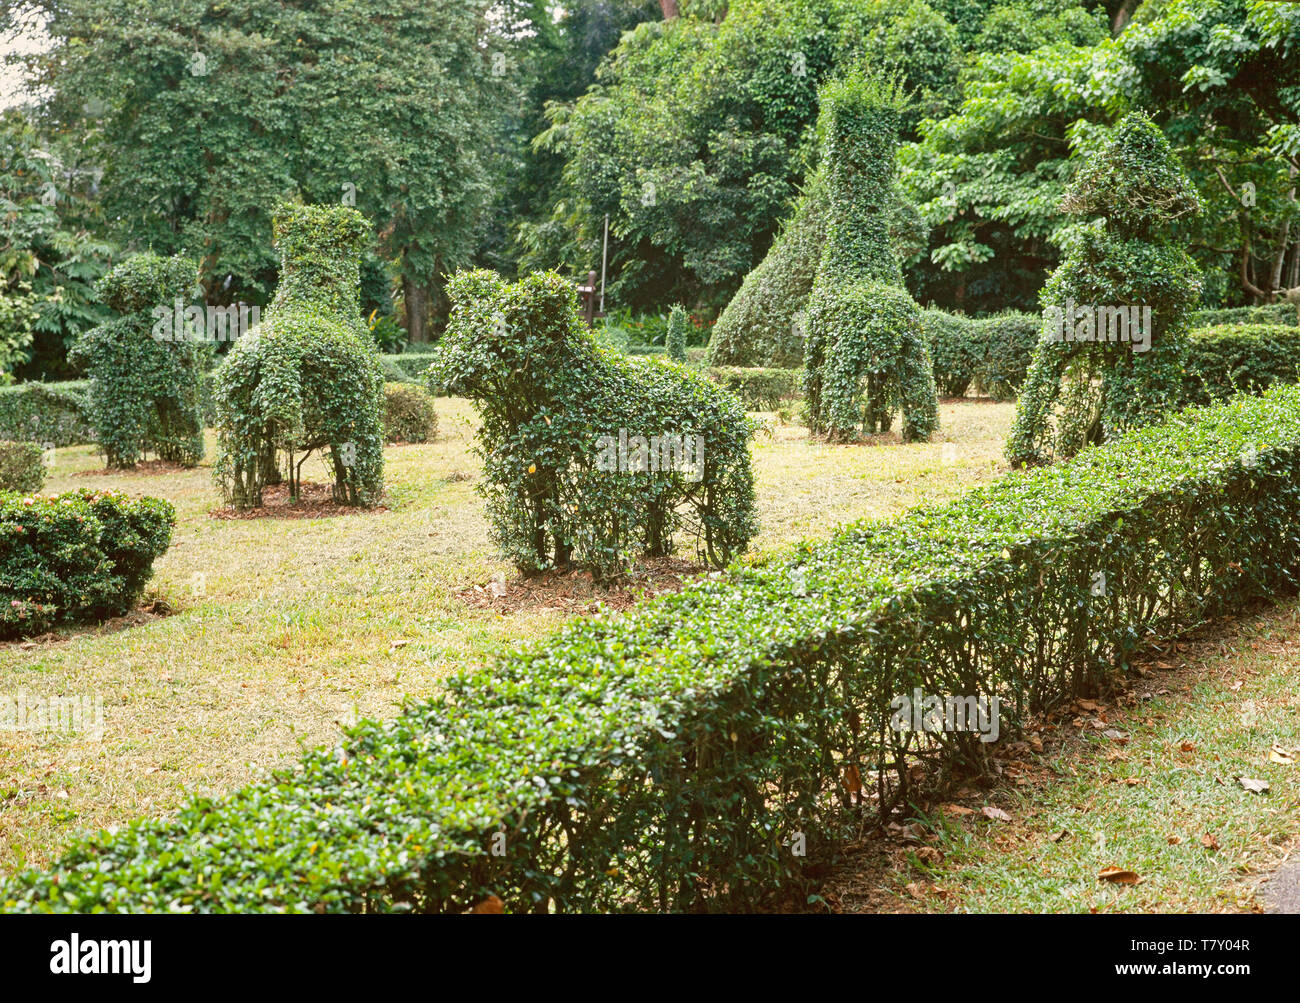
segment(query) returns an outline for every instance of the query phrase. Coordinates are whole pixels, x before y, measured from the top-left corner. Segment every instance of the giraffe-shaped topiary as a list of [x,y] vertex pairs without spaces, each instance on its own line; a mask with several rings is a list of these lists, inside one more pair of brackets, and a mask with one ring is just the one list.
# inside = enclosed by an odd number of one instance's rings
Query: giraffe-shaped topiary
[[361,318],[359,304],[359,254],[370,228],[357,210],[339,206],[282,205],[276,210],[273,233],[282,261],[279,286],[263,321],[235,345],[213,380],[220,454],[214,472],[227,500],[239,509],[260,506],[263,486],[279,481],[282,468],[292,494],[297,496],[303,463],[314,451],[328,451],[334,500],[340,504],[370,506],[376,504],[383,489],[383,377],[378,354]]
[[894,209],[895,149],[903,99],[897,84],[856,69],[823,89],[821,130],[824,138],[824,161],[830,200],[827,237],[807,310],[806,382],[810,428],[837,441],[889,430],[895,412],[902,407],[904,440],[927,439],[938,426],[937,394],[919,308],[905,288],[889,232]]

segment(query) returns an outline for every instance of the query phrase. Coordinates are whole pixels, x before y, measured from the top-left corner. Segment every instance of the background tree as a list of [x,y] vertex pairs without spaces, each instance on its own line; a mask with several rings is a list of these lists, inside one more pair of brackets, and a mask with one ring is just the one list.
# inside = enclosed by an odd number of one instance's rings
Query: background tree
[[514,99],[519,80],[509,70],[516,22],[487,0],[360,0],[338,3],[184,0],[22,0],[0,5],[0,30],[33,12],[43,18],[53,46],[27,59],[34,84],[47,95],[39,110],[40,125],[51,135],[83,135],[88,156],[101,168],[104,213],[123,240],[169,254],[185,249],[201,256],[200,273],[208,302],[265,302],[276,278],[265,205],[294,192],[309,200],[357,205],[376,222],[371,239],[400,275],[408,330],[413,340],[427,339],[430,310],[446,271],[470,260],[480,234],[492,187],[488,159],[503,107]]

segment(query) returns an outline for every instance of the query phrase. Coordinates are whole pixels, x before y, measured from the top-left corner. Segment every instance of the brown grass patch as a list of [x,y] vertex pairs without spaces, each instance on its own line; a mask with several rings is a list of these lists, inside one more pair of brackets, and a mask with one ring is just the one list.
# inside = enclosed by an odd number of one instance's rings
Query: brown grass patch
[[331,486],[311,482],[303,482],[300,486],[300,493],[296,499],[290,497],[288,484],[269,486],[263,490],[263,505],[241,511],[230,506],[209,511],[209,518],[223,520],[246,520],[270,518],[281,519],[292,519],[325,518],[388,511],[387,507],[381,504],[370,508],[343,505],[334,501]]

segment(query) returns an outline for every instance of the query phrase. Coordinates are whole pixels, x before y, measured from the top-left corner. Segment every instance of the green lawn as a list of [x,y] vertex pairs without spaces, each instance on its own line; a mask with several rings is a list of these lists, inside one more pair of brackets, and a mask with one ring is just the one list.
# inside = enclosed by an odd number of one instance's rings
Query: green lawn
[[[1259,909],[1259,884],[1300,842],[1300,600],[1291,599],[1243,618],[1211,625],[1184,642],[1172,644],[1141,663],[1146,674],[1110,698],[1080,703],[1045,725],[1028,746],[1010,752],[1001,780],[992,790],[957,790],[941,804],[923,805],[904,829],[863,845],[841,863],[828,883],[828,898],[843,911],[1079,912],[1209,912]],[[1139,883],[1119,883],[1098,877],[1107,867],[1134,873]],[[1268,783],[1267,794],[1245,790],[1238,776]],[[1009,819],[989,819],[981,809],[1000,808]]]
[[[494,553],[474,485],[479,466],[469,449],[473,412],[464,401],[439,399],[439,441],[387,450],[387,511],[304,520],[221,520],[208,517],[220,502],[207,467],[187,472],[103,475],[93,448],[59,449],[46,492],[96,485],[167,498],[178,508],[178,527],[143,605],[177,610],[170,616],[137,615],[133,626],[65,631],[59,639],[0,645],[0,693],[102,697],[106,715],[103,738],[7,732],[0,750],[0,870],[49,861],[76,831],[167,813],[189,794],[226,791],[296,754],[300,744],[330,743],[343,720],[392,715],[403,698],[427,696],[445,674],[483,662],[503,644],[553,631],[574,608],[539,593],[537,601],[504,615],[498,608],[468,606],[457,593],[514,571]],[[951,497],[1006,470],[1001,454],[1014,406],[971,401],[941,406],[943,430],[931,444],[903,446],[894,439],[857,447],[812,444],[803,428],[773,425],[756,440],[754,452],[762,530],[746,560],[761,560],[804,537],[825,537],[838,522],[889,515],[915,504]]]

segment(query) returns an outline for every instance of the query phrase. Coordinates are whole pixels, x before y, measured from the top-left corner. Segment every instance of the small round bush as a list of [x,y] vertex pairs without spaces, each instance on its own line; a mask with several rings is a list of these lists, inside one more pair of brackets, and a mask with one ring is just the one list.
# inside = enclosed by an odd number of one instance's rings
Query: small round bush
[[420,386],[399,382],[389,382],[384,385],[385,407],[383,423],[385,443],[427,443],[435,439],[437,427],[437,416],[433,398]]
[[41,448],[37,443],[25,442],[0,441],[0,490],[28,493],[39,491],[44,482],[45,472]]

